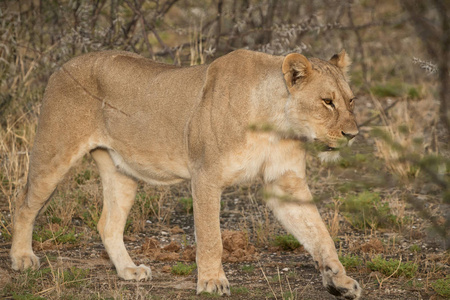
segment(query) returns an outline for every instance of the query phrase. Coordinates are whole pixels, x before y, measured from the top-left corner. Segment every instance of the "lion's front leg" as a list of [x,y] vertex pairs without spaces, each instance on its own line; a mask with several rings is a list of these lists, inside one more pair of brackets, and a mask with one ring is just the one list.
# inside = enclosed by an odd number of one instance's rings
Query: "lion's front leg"
[[219,215],[220,213],[220,201],[221,189],[212,185],[207,179],[192,179],[193,204],[195,228],[195,234],[197,246],[196,255],[196,260],[198,271],[197,293],[206,292],[230,295],[230,286],[223,270],[221,261],[223,248],[221,236]]
[[346,275],[345,269],[340,262],[337,255],[334,243],[314,203],[305,179],[297,177],[294,172],[288,172],[276,182],[269,185],[266,190],[268,197],[268,205],[273,211],[275,215],[288,232],[292,233],[312,256],[316,263],[323,277],[323,284],[331,294],[349,299],[358,299],[361,293],[361,289],[358,283],[354,280]]

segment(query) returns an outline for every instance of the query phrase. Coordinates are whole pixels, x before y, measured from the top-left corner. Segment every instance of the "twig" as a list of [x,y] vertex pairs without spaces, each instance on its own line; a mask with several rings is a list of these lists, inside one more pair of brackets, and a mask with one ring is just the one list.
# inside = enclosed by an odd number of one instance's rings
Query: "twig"
[[[152,57],[154,57],[154,54],[148,39],[147,32],[146,34],[145,28],[148,28],[153,34],[157,40],[159,44],[164,48],[162,49],[168,49],[168,52],[172,58],[172,59],[176,59],[173,53],[160,37],[155,28],[153,25],[148,23],[145,19],[140,9],[140,7],[132,5],[129,0],[125,0],[125,1],[128,5],[140,18],[142,29],[144,33],[144,38],[148,48]],[[166,13],[173,3],[177,1],[173,1],[164,13]]]
[[292,297],[293,300],[294,298],[294,293],[291,287],[288,276],[286,276],[286,279],[290,293],[290,294]]
[[[76,283],[84,281],[92,280],[92,278],[84,278],[82,279],[74,280],[66,282],[64,282],[61,284],[59,285],[63,286],[67,284],[68,284]],[[57,288],[55,287],[51,287],[44,290],[38,292],[34,295],[43,295],[48,293]]]
[[219,0],[217,6],[217,15],[216,20],[217,24],[216,33],[215,48],[218,49],[220,40],[220,37],[222,26],[221,27],[222,22],[222,14],[223,0]]
[[164,2],[163,8],[160,11],[158,8],[158,16],[160,17],[165,15],[176,2],[178,2],[178,0],[170,0],[172,1],[168,1]]
[[265,274],[264,270],[263,270],[261,265],[258,261],[259,265],[259,266],[266,281],[276,300],[277,300],[277,298],[276,294],[270,284],[266,275]]
[[360,25],[346,26],[344,26],[338,27],[338,30],[346,31],[347,30],[353,30],[351,31],[357,30],[361,30],[370,28],[374,27],[391,26],[397,26],[405,23],[409,21],[409,17],[403,17],[398,20],[394,21],[382,21],[372,22]]
[[281,295],[282,295],[284,294],[282,286],[281,277],[278,265],[277,267],[277,271],[278,279],[280,285]]
[[368,82],[367,75],[367,66],[365,62],[365,52],[363,46],[363,42],[360,34],[359,31],[355,25],[353,21],[352,4],[350,1],[347,8],[347,13],[350,24],[350,26],[353,30],[356,36],[357,40],[357,47],[360,53],[361,57],[361,62],[363,77],[365,84],[369,83]]
[[307,288],[310,284],[312,280],[314,277],[314,275],[313,275],[308,282],[304,287],[302,291],[300,292],[299,296],[300,296],[305,292]]
[[2,221],[1,223],[2,218],[3,219],[7,220],[6,219],[0,211],[0,218],[1,216],[0,221],[0,223],[4,229],[5,229],[9,236],[11,236],[11,233]]
[[402,256],[400,256],[399,263],[396,269],[391,275],[386,278],[385,278],[380,281],[378,277],[378,275],[375,275],[379,284],[379,287],[381,290],[383,282],[387,281],[390,278],[395,274],[396,274],[400,267],[401,266]]
[[152,47],[148,39],[148,35],[145,28],[145,20],[140,10],[140,8],[134,6],[129,0],[125,0],[125,1],[127,4],[134,12],[139,18],[139,20],[141,23],[142,30],[143,36],[145,43],[147,46],[149,53],[151,57],[154,57],[154,53],[153,52]]
[[[380,116],[380,114],[377,115],[370,118],[358,125],[360,127],[365,126],[369,124],[373,121],[379,118]],[[388,110],[395,106],[399,101],[399,99],[398,99],[391,104],[385,108],[383,110],[384,115]]]
[[107,106],[118,111],[123,114],[129,117],[130,115],[126,113],[118,108],[112,105],[103,99],[93,94],[84,87],[64,66],[62,66],[61,69],[78,85],[90,96],[95,99],[101,102],[102,104]]
[[[127,116],[131,116],[103,99],[93,94],[82,85],[64,66],[61,66],[61,69],[79,86],[90,96],[95,99],[103,103],[101,105],[105,105],[120,112],[121,113]],[[55,42],[50,48],[43,52],[30,47],[26,46],[16,43],[16,46],[26,48],[24,49],[30,50],[34,52],[39,54],[39,56],[43,56],[47,55],[49,51],[55,47],[56,47],[59,42]],[[20,120],[19,118],[16,122]]]

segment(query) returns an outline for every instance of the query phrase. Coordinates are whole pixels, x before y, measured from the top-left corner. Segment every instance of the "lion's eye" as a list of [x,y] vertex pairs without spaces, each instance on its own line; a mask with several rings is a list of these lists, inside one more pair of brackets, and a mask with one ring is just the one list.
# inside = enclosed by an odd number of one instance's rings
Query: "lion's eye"
[[330,99],[322,99],[326,105],[328,105],[334,108],[335,107],[333,101]]

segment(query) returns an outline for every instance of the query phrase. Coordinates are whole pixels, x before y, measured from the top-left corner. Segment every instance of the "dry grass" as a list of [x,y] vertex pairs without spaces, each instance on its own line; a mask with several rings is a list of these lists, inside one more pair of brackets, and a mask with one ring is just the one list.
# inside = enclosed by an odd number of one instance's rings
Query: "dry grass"
[[439,103],[430,97],[412,102],[402,98],[386,115],[378,99],[372,96],[372,100],[380,112],[380,115],[383,122],[383,126],[377,128],[382,136],[375,139],[377,154],[384,159],[388,168],[394,173],[406,180],[411,177],[417,177],[421,169],[417,166],[417,162],[426,155],[438,155],[440,146],[437,135],[437,125],[439,117]]
[[334,199],[333,197],[332,202],[333,200],[334,210],[333,215],[331,219],[328,223],[329,231],[332,238],[333,238],[337,237],[339,232],[340,226],[339,221],[340,223],[340,220],[339,209],[342,204],[342,203],[339,198]]
[[[0,170],[0,190],[2,194],[1,199],[3,204],[7,202],[9,214],[13,215],[14,204],[19,194],[26,182],[26,178],[28,171],[28,166],[30,151],[37,125],[37,117],[29,112],[27,112],[14,119],[10,117],[6,121],[6,127],[0,127],[0,153],[1,157]],[[0,218],[0,222],[6,234],[11,235],[11,219],[7,219],[1,213]]]

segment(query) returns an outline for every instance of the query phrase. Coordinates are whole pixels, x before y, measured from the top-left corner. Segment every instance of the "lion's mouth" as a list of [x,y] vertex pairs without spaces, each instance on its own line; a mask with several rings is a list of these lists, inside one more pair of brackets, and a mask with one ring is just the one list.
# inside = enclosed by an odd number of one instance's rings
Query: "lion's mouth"
[[339,147],[335,147],[330,145],[326,142],[318,139],[317,138],[313,140],[318,146],[320,151],[327,152],[339,151]]
[[326,146],[325,152],[326,150],[327,152],[330,151],[339,151],[339,148],[330,146]]

